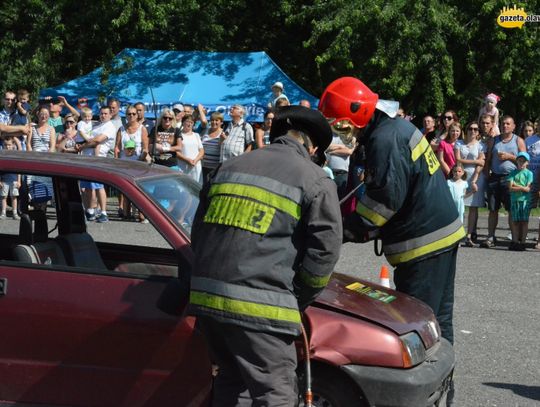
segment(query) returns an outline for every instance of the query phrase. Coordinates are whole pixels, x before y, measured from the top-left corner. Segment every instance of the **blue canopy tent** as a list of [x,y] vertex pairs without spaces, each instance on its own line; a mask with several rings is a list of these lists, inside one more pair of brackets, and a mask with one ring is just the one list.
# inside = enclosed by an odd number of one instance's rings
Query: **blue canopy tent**
[[[74,106],[78,104],[79,98],[86,98],[88,106],[96,113],[107,97],[115,97],[121,101],[123,110],[129,104],[141,101],[147,105],[147,116],[153,117],[155,108],[158,114],[164,108],[179,102],[196,105],[200,103],[207,108],[209,112],[218,111],[224,113],[227,119],[229,108],[234,104],[244,104],[247,113],[245,117],[248,121],[262,121],[268,102],[272,96],[270,86],[277,81],[284,83],[284,91],[293,105],[302,99],[307,99],[315,107],[319,101],[300,87],[279,68],[265,52],[211,52],[148,50],[128,48],[116,55],[107,80],[103,82],[104,76],[104,68],[98,68],[88,74],[54,87],[42,90],[39,97],[63,95]],[[152,89],[155,99],[154,105],[150,89]]]

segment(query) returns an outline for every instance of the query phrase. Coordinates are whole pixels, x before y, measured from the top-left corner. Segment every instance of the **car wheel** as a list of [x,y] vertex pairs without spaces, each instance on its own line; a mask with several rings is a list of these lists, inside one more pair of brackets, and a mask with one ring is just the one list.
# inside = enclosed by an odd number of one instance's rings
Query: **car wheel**
[[[342,372],[335,368],[317,364],[312,367],[312,379],[313,407],[349,407],[353,405],[359,407],[370,407],[362,393],[354,383]],[[302,371],[299,375],[299,392],[301,400],[299,404],[300,407],[305,407],[303,398],[305,387],[304,375]]]

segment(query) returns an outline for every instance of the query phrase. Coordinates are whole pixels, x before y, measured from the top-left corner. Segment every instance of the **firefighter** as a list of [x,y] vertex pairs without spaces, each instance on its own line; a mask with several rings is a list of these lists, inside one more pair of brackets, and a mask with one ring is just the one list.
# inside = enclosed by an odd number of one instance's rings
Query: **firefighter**
[[453,321],[454,283],[457,251],[460,240],[466,235],[457,210],[453,202],[439,163],[428,143],[419,130],[409,122],[396,116],[398,106],[397,102],[383,101],[360,80],[350,77],[343,77],[332,82],[325,90],[320,100],[319,109],[331,124],[334,131],[340,133],[353,133],[359,142],[365,145],[366,159],[365,193],[358,201],[355,211],[344,219],[344,241],[365,242],[376,237],[382,241],[383,251],[389,263],[395,267],[394,282],[397,290],[413,296],[427,303],[433,310],[439,322],[442,336],[453,344]]
[[298,400],[295,370],[297,363],[294,341],[301,331],[301,313],[324,288],[339,257],[342,235],[341,217],[335,184],[315,162],[324,163],[324,152],[332,140],[331,128],[320,112],[300,106],[288,106],[278,110],[272,126],[269,146],[225,162],[210,176],[208,184],[203,188],[192,231],[192,241],[195,257],[191,286],[189,313],[197,316],[197,324],[207,340],[212,360],[219,366],[214,385],[213,406],[259,405],[264,406],[295,406]]

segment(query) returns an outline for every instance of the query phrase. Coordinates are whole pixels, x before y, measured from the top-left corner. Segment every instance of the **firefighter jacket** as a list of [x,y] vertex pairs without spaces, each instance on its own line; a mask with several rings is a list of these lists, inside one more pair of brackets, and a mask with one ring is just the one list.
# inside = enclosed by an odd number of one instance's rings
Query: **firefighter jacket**
[[192,246],[196,257],[192,273],[189,312],[193,315],[206,315],[221,321],[260,331],[299,335],[301,320],[299,311],[308,306],[326,285],[338,259],[342,238],[342,226],[336,187],[323,170],[312,162],[304,146],[288,136],[282,136],[266,147],[227,161],[214,172],[208,184],[202,191],[192,231]]
[[385,255],[389,263],[394,266],[423,259],[451,249],[466,235],[456,207],[452,199],[438,160],[422,133],[408,121],[401,119],[393,119],[381,112],[376,111],[375,117],[366,129],[365,137],[366,147],[366,192],[358,202],[355,216],[360,215],[361,222],[367,229],[378,228]]

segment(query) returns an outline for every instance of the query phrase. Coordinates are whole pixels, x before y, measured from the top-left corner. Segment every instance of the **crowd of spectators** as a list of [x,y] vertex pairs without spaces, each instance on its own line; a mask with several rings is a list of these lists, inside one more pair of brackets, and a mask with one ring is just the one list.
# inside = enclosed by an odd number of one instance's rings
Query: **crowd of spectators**
[[[221,112],[212,112],[207,120],[207,112],[201,104],[195,106],[178,103],[162,110],[155,123],[145,117],[145,103],[139,102],[125,108],[125,118],[120,117],[120,102],[112,97],[100,110],[98,121],[93,121],[92,112],[87,106],[77,110],[62,96],[41,102],[32,110],[28,92],[22,89],[15,93],[11,91],[5,92],[0,118],[2,136],[0,148],[88,155],[151,162],[185,173],[201,184],[209,173],[221,163],[231,158],[267,146],[275,110],[290,103],[280,82],[271,85],[272,93],[262,123],[248,123],[244,120],[245,108],[237,103],[229,111],[230,121],[226,123]],[[540,125],[527,121],[517,127],[512,116],[499,117],[498,95],[488,94],[477,118],[466,122],[450,109],[437,116],[427,115],[423,118],[421,131],[436,155],[460,213],[468,212],[466,223],[468,232],[464,245],[471,247],[478,245],[489,248],[498,244],[495,234],[498,224],[499,211],[503,206],[508,214],[512,250],[524,250],[527,233],[515,231],[514,223],[528,221],[530,209],[538,207],[540,170]],[[324,169],[336,183],[340,199],[346,198],[341,209],[346,213],[354,208],[354,200],[360,198],[364,174],[362,160],[363,149],[356,142],[336,134],[326,153],[327,161]],[[89,183],[82,185],[88,220],[107,222],[107,193],[102,184]],[[12,174],[0,179],[2,206],[1,218],[6,216],[5,199],[8,195],[16,199],[18,178]],[[478,237],[478,211],[485,206],[489,210],[487,238],[480,241]],[[130,202],[119,196],[119,216],[131,216]],[[527,167],[532,173],[532,185],[521,185],[523,176],[515,176]],[[526,202],[526,207],[517,207],[516,195]],[[401,108],[397,115],[411,120]],[[308,100],[301,100],[300,105],[310,107]],[[535,249],[539,249],[540,226]],[[144,217],[139,213],[139,220],[144,222]]]

